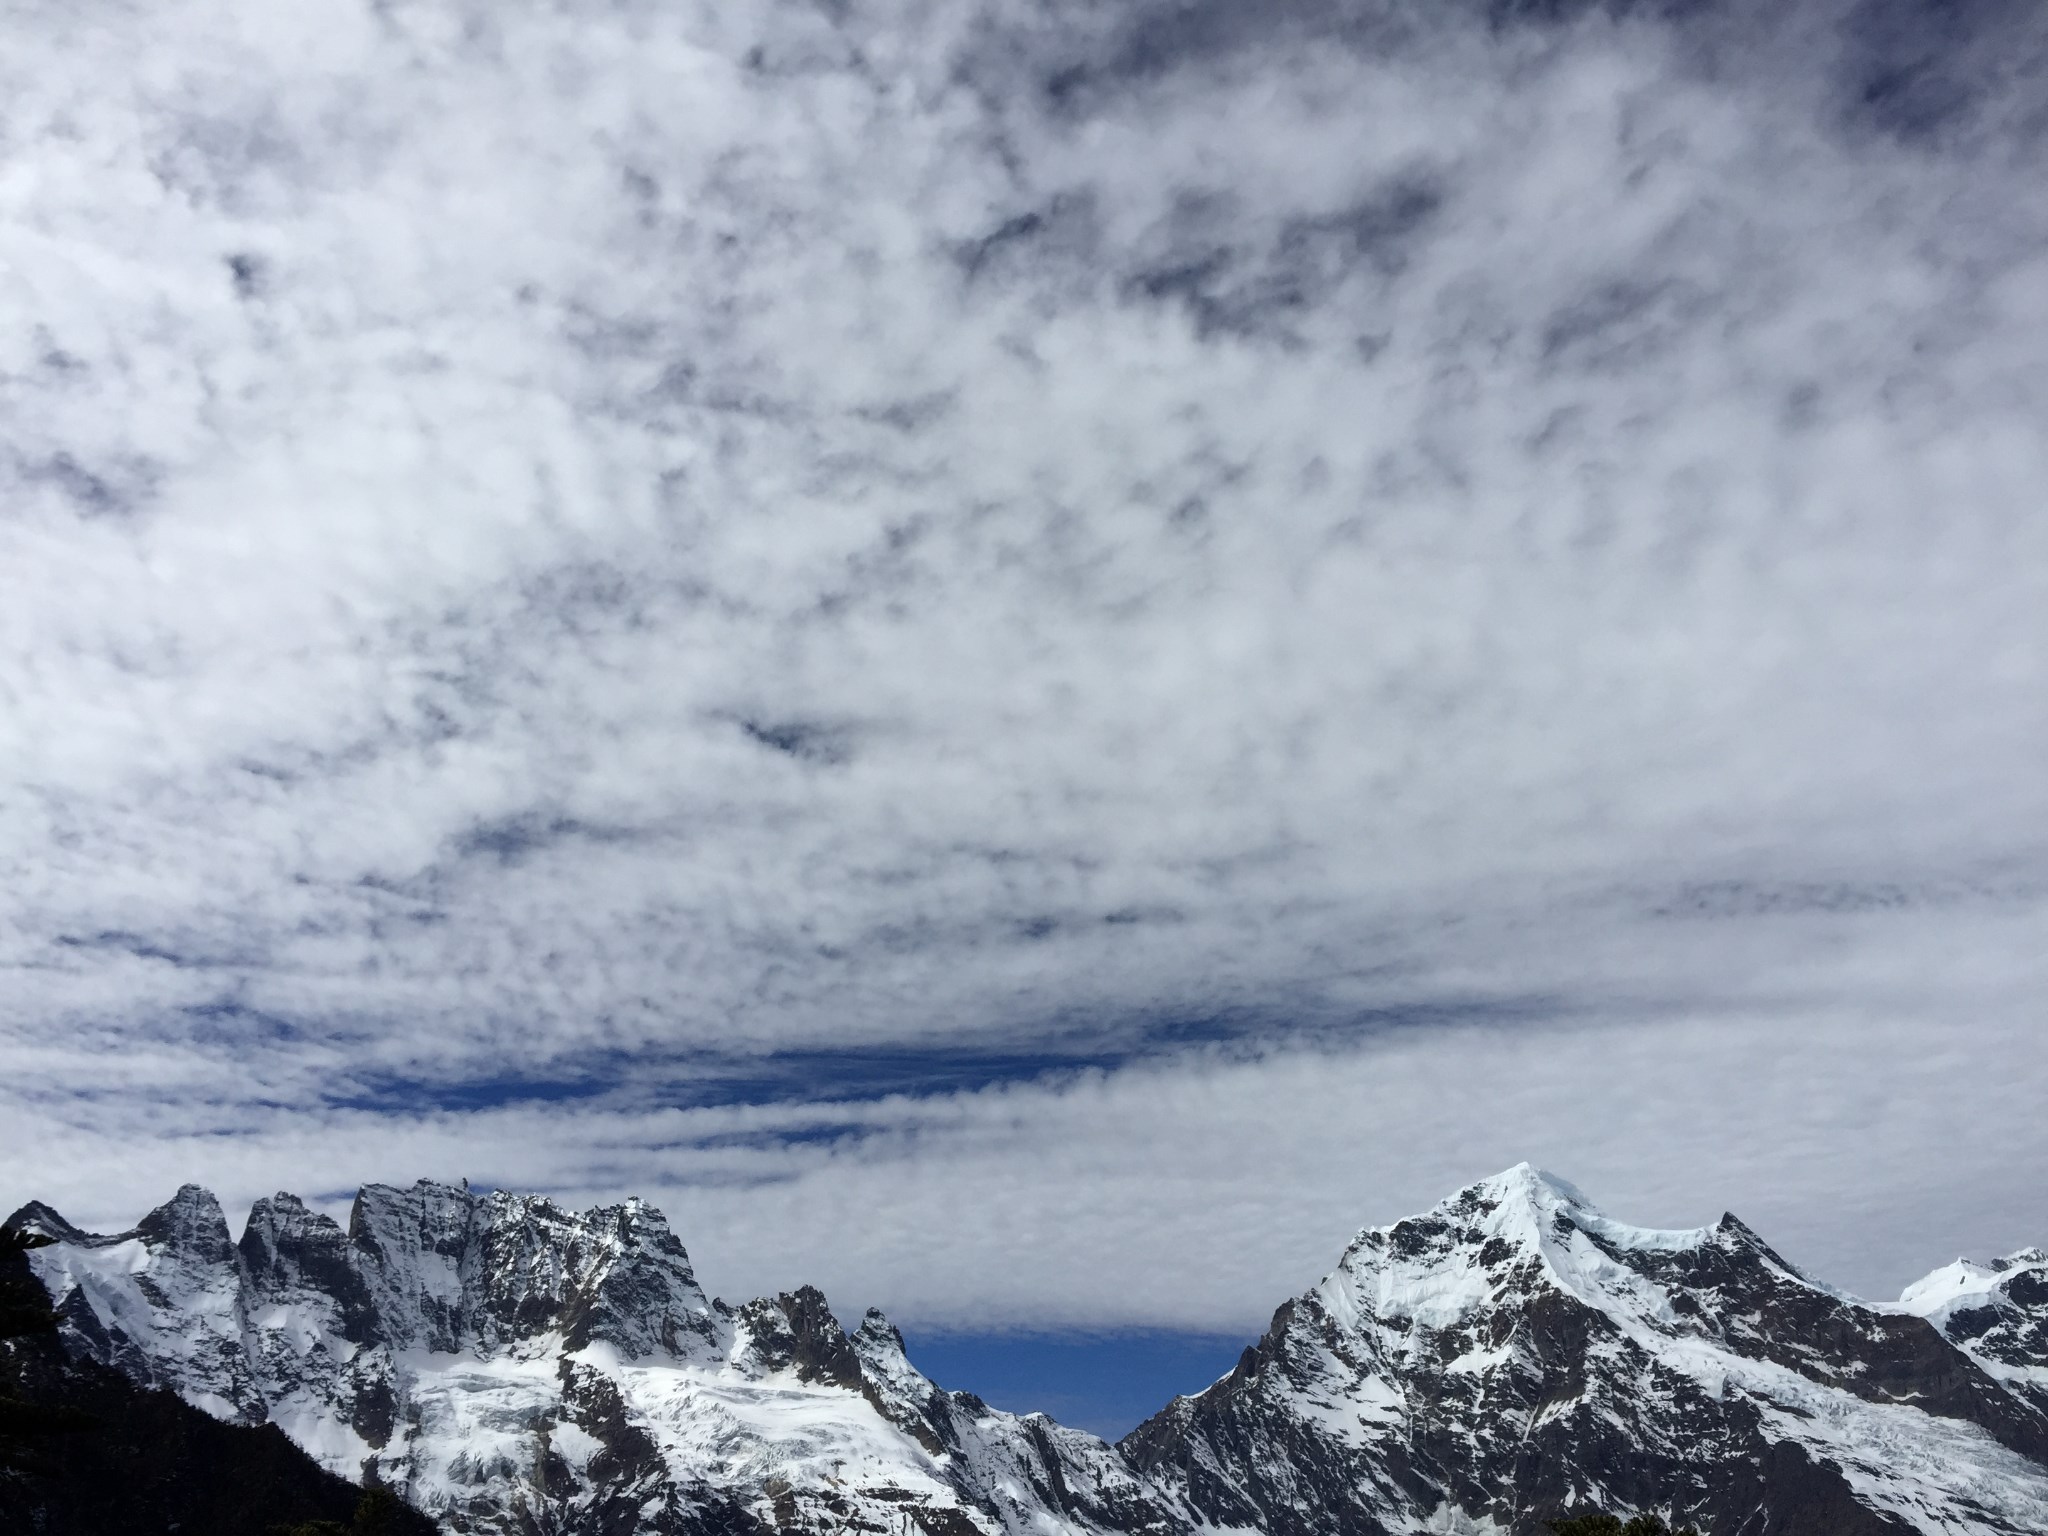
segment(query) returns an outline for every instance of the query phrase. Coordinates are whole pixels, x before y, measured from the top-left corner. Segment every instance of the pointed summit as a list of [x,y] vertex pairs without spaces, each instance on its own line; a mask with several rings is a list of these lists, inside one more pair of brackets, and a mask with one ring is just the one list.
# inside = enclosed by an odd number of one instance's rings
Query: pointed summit
[[135,1233],[149,1243],[195,1262],[212,1265],[232,1262],[234,1249],[221,1205],[212,1192],[196,1184],[187,1183],[168,1201],[149,1213],[137,1225]]
[[1449,1305],[1457,1315],[1480,1303],[1510,1268],[1526,1272],[1525,1281],[1544,1274],[1555,1287],[1584,1296],[1590,1275],[1625,1253],[1675,1253],[1695,1250],[1715,1240],[1717,1228],[1663,1229],[1639,1227],[1609,1218],[1573,1183],[1526,1161],[1458,1190],[1427,1212],[1384,1227],[1364,1229],[1351,1244],[1324,1289],[1346,1276],[1354,1287],[1369,1273],[1383,1293],[1378,1304],[1402,1307],[1411,1293],[1427,1318]]
[[1477,1181],[1447,1199],[1443,1204],[1451,1204],[1469,1196],[1495,1200],[1520,1200],[1540,1206],[1568,1205],[1593,1210],[1591,1203],[1579,1189],[1568,1181],[1525,1160],[1491,1177]]
[[[1715,1228],[1662,1229],[1642,1227],[1610,1218],[1579,1187],[1560,1176],[1524,1161],[1501,1173],[1468,1186],[1440,1204],[1438,1211],[1460,1212],[1474,1205],[1500,1212],[1524,1212],[1538,1219],[1540,1225],[1561,1237],[1564,1224],[1588,1233],[1609,1245],[1629,1248],[1670,1249],[1695,1247],[1708,1238]],[[1721,1222],[1742,1225],[1731,1215],[1724,1215]]]
[[105,1240],[77,1228],[52,1207],[38,1200],[32,1200],[25,1203],[6,1219],[4,1225],[8,1228],[42,1234],[63,1242],[86,1243]]

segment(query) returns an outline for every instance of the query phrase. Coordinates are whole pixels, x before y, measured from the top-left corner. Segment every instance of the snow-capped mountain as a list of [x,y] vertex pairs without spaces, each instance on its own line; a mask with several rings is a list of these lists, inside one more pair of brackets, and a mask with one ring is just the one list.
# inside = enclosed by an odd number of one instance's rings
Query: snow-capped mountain
[[[1717,1534],[1808,1536],[1911,1531],[2009,1533],[2048,1531],[2048,1417],[1983,1355],[1958,1347],[1912,1305],[1867,1305],[1801,1276],[1733,1215],[1698,1231],[1654,1231],[1607,1220],[1569,1185],[1525,1165],[1468,1188],[1425,1215],[1362,1233],[1322,1283],[1279,1309],[1268,1332],[1229,1375],[1198,1396],[1179,1399],[1123,1442],[1130,1462],[1213,1524],[1292,1536],[1409,1531],[1542,1531],[1542,1516],[1580,1504],[1655,1514]],[[1995,1347],[2018,1359],[2041,1346],[2038,1269],[1993,1272],[1975,1312],[1958,1295],[1947,1324],[2000,1307]],[[2036,1288],[2011,1296],[2024,1272]]]
[[362,1189],[346,1230],[286,1194],[258,1202],[237,1245],[213,1196],[191,1185],[121,1236],[87,1235],[38,1204],[11,1219],[58,1239],[30,1256],[58,1306],[69,1345],[228,1419],[273,1421],[326,1467],[397,1488],[453,1531],[548,1536],[860,1531],[914,1536],[1191,1536],[1197,1532],[1356,1536],[1429,1531],[1538,1536],[1550,1515],[1585,1505],[1662,1515],[1716,1536],[2010,1536],[2048,1531],[2048,1252],[1939,1269],[1893,1305],[1864,1303],[1803,1277],[1733,1216],[1698,1231],[1651,1231],[1608,1220],[1568,1185],[1525,1165],[1465,1189],[1425,1215],[1361,1233],[1328,1278],[1279,1309],[1266,1336],[1207,1392],[1177,1400],[1115,1448],[1037,1415],[1016,1417],[929,1382],[879,1312],[848,1334],[812,1288],[732,1306],[706,1298],[661,1214],[637,1202],[572,1214],[549,1201],[432,1184]]
[[706,1298],[660,1212],[635,1201],[573,1214],[543,1198],[485,1194],[424,1181],[406,1190],[372,1184],[358,1194],[347,1231],[288,1194],[259,1201],[237,1246],[211,1193],[189,1185],[127,1234],[87,1235],[36,1203],[10,1220],[59,1240],[32,1256],[74,1347],[226,1419],[275,1422],[326,1468],[393,1487],[455,1532],[719,1533],[863,1531],[952,1535],[1181,1531],[1186,1523],[1098,1439],[937,1389],[907,1362],[899,1333],[876,1311],[850,1336],[812,1288],[732,1307]]
[[2048,1251],[2035,1246],[1982,1266],[1962,1258],[1907,1288],[1900,1301],[1903,1308],[1930,1321],[1988,1371],[2048,1416]]

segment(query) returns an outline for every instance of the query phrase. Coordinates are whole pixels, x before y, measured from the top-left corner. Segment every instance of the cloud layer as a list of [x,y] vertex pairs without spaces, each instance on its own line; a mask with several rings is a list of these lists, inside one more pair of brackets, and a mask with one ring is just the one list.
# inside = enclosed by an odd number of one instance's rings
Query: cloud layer
[[[2048,210],[2031,186],[2048,110],[2035,8],[1924,5],[924,7],[314,4],[271,17],[194,1],[25,9],[0,77],[0,962],[0,1088],[20,1190],[132,1217],[142,1149],[240,1193],[433,1171],[577,1191],[675,1190],[713,1277],[796,1264],[949,1322],[1237,1324],[1325,1263],[1348,1230],[1535,1155],[1642,1220],[1705,1219],[1747,1197],[1850,1283],[1895,1282],[1962,1244],[2041,1237],[2048,1209],[2004,1172],[2040,1155],[2038,1014],[2048,942],[2048,519]],[[1145,1278],[1190,1242],[1232,1254],[1183,1292]]]

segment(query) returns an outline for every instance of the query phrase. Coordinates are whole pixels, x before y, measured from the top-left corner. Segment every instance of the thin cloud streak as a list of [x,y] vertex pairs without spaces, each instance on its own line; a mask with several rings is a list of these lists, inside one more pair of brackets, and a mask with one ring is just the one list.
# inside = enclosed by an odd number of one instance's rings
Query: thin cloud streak
[[120,1228],[137,1217],[133,1147],[213,1181],[234,1210],[280,1183],[346,1205],[335,1176],[407,1180],[421,1174],[550,1191],[579,1204],[638,1189],[670,1212],[708,1283],[732,1298],[819,1282],[848,1316],[872,1303],[923,1329],[1142,1327],[1254,1332],[1272,1305],[1322,1272],[1360,1224],[1395,1219],[1523,1153],[1571,1174],[1617,1215],[1653,1225],[1705,1225],[1731,1206],[1810,1273],[1881,1299],[1959,1251],[1985,1255],[2021,1246],[2048,1218],[2031,1172],[2046,1151],[2032,1107],[2048,1089],[2031,1010],[2013,991],[1961,1026],[1939,1016],[1951,998],[1902,995],[1883,1017],[1776,996],[1753,1007],[1538,1031],[1473,1025],[1414,1031],[1346,1051],[1283,1052],[1247,1059],[1215,1054],[952,1094],[859,1101],[656,1110],[630,1101],[523,1104],[437,1115],[242,1107],[228,1136],[198,1110],[114,1099],[86,1113],[29,1107],[30,1153],[11,1173],[74,1218]]

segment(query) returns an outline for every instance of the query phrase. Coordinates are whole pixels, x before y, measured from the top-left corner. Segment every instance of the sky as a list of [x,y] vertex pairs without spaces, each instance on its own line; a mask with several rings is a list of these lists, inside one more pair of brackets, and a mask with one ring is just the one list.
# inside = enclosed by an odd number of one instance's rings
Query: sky
[[[731,1298],[816,1282],[846,1317],[883,1305],[959,1386],[1000,1385],[1091,1425],[1128,1424],[1136,1388],[1195,1389],[1350,1239],[1525,1158],[1558,1171],[1628,1222],[1693,1227],[1731,1208],[1811,1273],[1878,1298],[1946,1260],[2048,1240],[2048,433],[2048,14],[2030,0],[1440,0],[544,2],[14,0],[0,62],[0,1190],[115,1230],[193,1179],[238,1212],[280,1187],[341,1213],[358,1183],[456,1177],[588,1203],[638,1192],[668,1211],[708,1285]],[[1107,1338],[1116,1380],[1061,1362]]]

